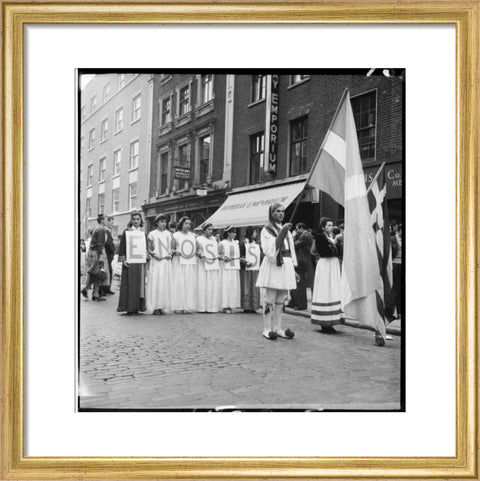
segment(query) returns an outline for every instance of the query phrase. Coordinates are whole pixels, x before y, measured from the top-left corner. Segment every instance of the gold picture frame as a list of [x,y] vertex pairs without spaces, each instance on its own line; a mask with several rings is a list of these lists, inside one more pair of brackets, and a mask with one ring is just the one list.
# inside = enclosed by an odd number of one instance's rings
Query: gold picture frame
[[[2,235],[1,478],[14,480],[51,479],[270,479],[353,478],[407,478],[478,479],[478,325],[477,321],[478,243],[479,29],[479,5],[478,1],[398,2],[287,2],[271,3],[194,2],[90,3],[50,3],[19,1],[2,1],[2,103],[2,152]],[[24,452],[24,297],[25,267],[24,242],[23,219],[25,215],[24,149],[25,111],[24,82],[24,29],[26,24],[101,24],[290,24],[295,23],[413,25],[417,24],[454,25],[456,30],[456,335],[456,453],[455,457],[350,458],[280,457],[212,457],[171,458],[101,457],[25,457]]]

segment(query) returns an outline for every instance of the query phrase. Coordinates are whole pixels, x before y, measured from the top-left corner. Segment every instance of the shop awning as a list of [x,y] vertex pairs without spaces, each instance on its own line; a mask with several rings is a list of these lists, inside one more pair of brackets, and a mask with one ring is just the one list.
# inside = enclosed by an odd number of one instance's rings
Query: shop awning
[[224,228],[228,226],[233,226],[237,227],[263,225],[268,221],[268,207],[275,202],[281,202],[286,208],[299,195],[304,186],[305,181],[294,183],[239,193],[230,194],[222,206],[204,223],[212,223],[215,228]]

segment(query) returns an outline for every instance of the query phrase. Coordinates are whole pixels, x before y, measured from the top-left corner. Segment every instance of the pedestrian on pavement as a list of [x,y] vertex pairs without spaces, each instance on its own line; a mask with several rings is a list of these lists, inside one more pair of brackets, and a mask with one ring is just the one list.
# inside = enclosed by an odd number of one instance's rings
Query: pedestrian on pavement
[[[240,252],[240,260],[241,268],[240,272],[241,286],[241,307],[245,313],[256,313],[260,306],[260,289],[255,285],[258,278],[258,271],[262,256],[259,241],[259,232],[257,228],[251,226],[246,228],[245,237],[239,246]],[[258,262],[254,270],[251,270],[253,264],[246,259],[247,251],[253,256],[258,256]]]
[[304,310],[308,309],[307,296],[307,287],[310,287],[312,283],[311,278],[314,276],[313,265],[311,261],[311,252],[310,252],[313,241],[313,237],[306,229],[306,225],[303,223],[296,224],[294,240],[295,249],[297,260],[297,264],[295,270],[299,278],[296,289],[291,291],[291,300],[289,306],[294,308],[296,310]]
[[123,262],[121,279],[119,301],[117,309],[118,312],[125,312],[129,315],[134,315],[146,311],[145,292],[145,277],[146,263],[127,263],[127,254],[126,235],[127,231],[139,231],[143,232],[142,228],[144,224],[141,213],[137,212],[133,212],[129,223],[131,225],[122,234],[119,247],[119,262]]
[[106,270],[107,274],[106,278],[102,280],[92,275],[92,274],[102,262],[105,267],[108,261],[105,250],[106,234],[104,226],[104,215],[100,214],[97,218],[97,225],[93,230],[91,239],[89,243],[86,265],[88,276],[86,281],[86,285],[81,292],[84,297],[88,299],[88,289],[93,283],[92,301],[106,301],[105,297],[100,295],[100,286],[108,286],[110,282],[108,274],[108,269]]
[[401,281],[402,275],[402,235],[403,231],[402,224],[397,225],[395,231],[391,238],[392,252],[393,283],[392,290],[392,294],[395,300],[396,313],[398,318],[401,318],[402,308],[402,285]]
[[221,284],[221,300],[224,313],[231,314],[233,309],[240,308],[240,294],[241,290],[240,285],[240,252],[238,240],[236,240],[236,230],[231,226],[225,229],[223,233],[224,238],[219,245],[220,268]]
[[203,234],[196,239],[197,255],[198,259],[197,264],[197,281],[196,304],[196,311],[203,313],[218,313],[221,307],[221,296],[220,273],[218,246],[216,239],[213,236],[213,225],[209,223],[203,226]]
[[113,276],[112,263],[115,253],[115,247],[113,238],[111,230],[112,230],[114,221],[114,217],[110,215],[104,217],[104,226],[106,235],[105,250],[107,258],[108,267],[109,273],[109,285],[101,286],[100,289],[100,294],[104,296],[107,295],[112,295],[116,294],[112,291],[111,287]]
[[168,229],[172,235],[177,231],[177,223],[175,221],[171,220],[168,224]]
[[191,227],[191,220],[185,216],[178,221],[177,230],[173,235],[172,244],[173,253],[172,270],[173,288],[171,308],[177,313],[189,313],[194,312],[196,305],[196,265],[197,261],[196,252],[196,242],[195,235],[190,231]]
[[265,256],[261,265],[256,285],[260,288],[265,288],[263,303],[264,312],[263,313],[264,323],[262,336],[272,341],[280,337],[291,340],[294,336],[294,332],[289,329],[283,330],[282,325],[283,310],[288,290],[296,289],[297,283],[295,268],[297,262],[293,238],[290,232],[292,224],[288,223],[282,226],[285,212],[284,206],[279,203],[275,203],[270,206],[268,213],[269,221],[261,231],[261,246]]
[[151,312],[155,315],[164,315],[170,308],[171,299],[172,271],[172,234],[166,228],[167,220],[166,216],[161,214],[156,217],[154,221],[155,229],[150,232],[147,237],[147,245],[150,258],[147,277],[146,300],[147,311]]
[[344,322],[343,315],[341,308],[341,277],[337,246],[343,238],[341,233],[333,238],[333,222],[330,218],[322,217],[320,224],[320,230],[315,239],[319,259],[316,266],[314,286],[312,299],[311,322],[321,326],[321,331],[325,333],[335,333],[336,331],[333,326]]

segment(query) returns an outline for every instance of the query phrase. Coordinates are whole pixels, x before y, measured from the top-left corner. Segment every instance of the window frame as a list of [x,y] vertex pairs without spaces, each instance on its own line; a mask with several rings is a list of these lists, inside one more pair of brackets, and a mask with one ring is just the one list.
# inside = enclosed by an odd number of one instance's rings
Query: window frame
[[[142,97],[141,93],[138,93],[132,100],[132,118],[131,123],[135,123],[141,119],[142,101]],[[139,101],[139,105],[137,108],[136,103],[138,101]],[[138,117],[137,115],[138,112]]]
[[[261,131],[256,133],[249,136],[249,152],[248,185],[254,185],[260,183],[262,179],[261,172],[262,174],[262,167],[264,167],[265,157],[265,131]],[[255,155],[259,155],[258,172],[258,179],[256,182],[252,181],[252,175],[253,171],[252,166],[252,161]],[[262,137],[261,145],[263,143],[263,150],[253,152],[253,147],[254,139],[258,139],[258,138]]]
[[[138,183],[136,180],[135,182],[129,183],[128,190],[128,210],[130,211],[137,208],[138,206],[138,201],[137,203],[138,195]],[[132,205],[132,189],[133,185],[135,188],[135,195],[134,197],[135,201],[135,205]]]
[[[289,121],[289,144],[288,155],[289,159],[288,164],[288,176],[295,176],[304,174],[308,172],[308,152],[309,140],[310,128],[308,120],[309,120],[309,115],[307,114],[296,118]],[[297,172],[294,173],[292,167],[292,157],[293,145],[299,142],[301,143],[301,152],[303,151],[303,143],[306,142],[306,147],[307,153],[305,159],[305,167],[303,171],[301,169]],[[304,129],[302,125],[302,139],[299,141],[293,142],[293,127],[295,122],[302,122],[306,120],[307,122],[307,136],[303,138],[303,131]],[[303,157],[300,153],[300,160]]]
[[[117,213],[119,212],[120,202],[120,188],[118,187],[114,189],[112,189],[112,213]],[[116,208],[115,206],[115,202],[116,203],[118,204]],[[117,200],[116,198],[117,196]]]
[[[123,106],[116,109],[115,114],[115,134],[116,134],[122,131],[124,126],[124,110]],[[121,119],[119,119],[119,113],[121,113]],[[118,128],[119,123],[120,121],[121,125],[120,128]]]
[[[105,118],[101,123],[101,130],[100,141],[101,143],[106,141],[107,140],[108,132],[108,118]],[[104,125],[106,125],[106,127],[104,130]]]
[[96,136],[95,129],[95,127],[94,127],[89,130],[89,134],[88,149],[90,151],[94,149],[95,144],[94,144]]
[[[112,177],[116,177],[120,176],[121,172],[122,154],[122,148],[119,148],[113,151],[113,166]],[[118,157],[119,157],[119,161],[117,163],[117,154],[119,154]],[[118,164],[118,171],[116,174],[117,166]]]
[[360,129],[357,128],[357,124],[355,120],[355,127],[357,132],[357,137],[359,145],[359,149],[362,165],[368,165],[376,163],[377,155],[377,143],[378,135],[377,137],[378,115],[378,88],[372,89],[353,96],[351,96],[352,112],[355,119],[354,102],[360,98],[365,97],[369,95],[375,95],[375,120],[374,131],[375,135],[374,139],[374,156],[364,159],[362,157],[362,153],[360,143],[359,134],[359,130],[365,130],[373,127],[363,127]]
[[[99,174],[98,181],[99,183],[105,181],[106,165],[106,156],[105,156],[99,159]],[[103,165],[103,170],[102,167],[102,163]]]
[[[259,103],[266,100],[267,82],[267,75],[260,74],[256,74],[251,76],[251,94],[250,98],[251,104]],[[257,81],[261,78],[261,85],[260,89],[256,89]],[[257,90],[259,90],[258,95],[263,95],[258,97],[257,96]]]
[[[130,147],[129,154],[130,152],[129,159],[129,171],[137,170],[139,166],[140,146],[140,144],[139,139],[136,139],[130,142]],[[136,165],[132,166],[132,158],[135,156],[132,156],[132,146],[137,145],[136,161]]]
[[[97,201],[97,205],[98,215],[106,213],[105,212],[105,193],[98,193]],[[100,199],[102,196],[103,202],[104,203],[100,203]],[[100,209],[100,206],[102,206],[102,209]]]

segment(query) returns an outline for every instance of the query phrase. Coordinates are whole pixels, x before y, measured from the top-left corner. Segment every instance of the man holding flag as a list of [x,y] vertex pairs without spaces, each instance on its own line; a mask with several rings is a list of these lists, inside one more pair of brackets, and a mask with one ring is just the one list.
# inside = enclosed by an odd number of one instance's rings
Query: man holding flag
[[369,327],[376,332],[376,345],[384,345],[386,334],[384,320],[377,307],[377,292],[382,290],[383,286],[376,249],[375,233],[372,228],[371,217],[358,143],[357,133],[348,88],[343,95],[332,123],[327,133],[305,184],[324,191],[345,208],[345,222],[341,299],[341,306],[345,316],[356,320],[360,323]]

